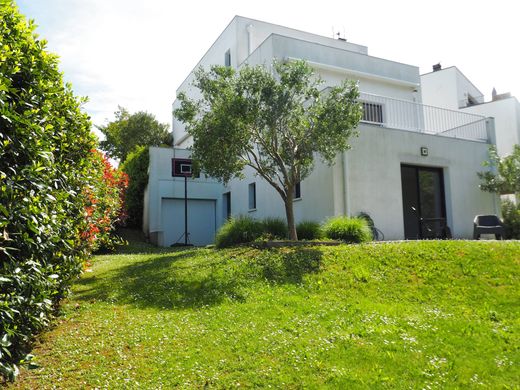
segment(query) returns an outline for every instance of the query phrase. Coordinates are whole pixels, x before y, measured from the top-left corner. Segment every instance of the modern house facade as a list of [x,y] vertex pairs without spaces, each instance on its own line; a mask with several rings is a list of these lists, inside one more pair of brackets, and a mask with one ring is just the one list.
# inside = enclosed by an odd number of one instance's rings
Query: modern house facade
[[[245,64],[271,66],[273,60],[290,61],[301,59],[307,61],[324,81],[324,89],[338,84],[346,78],[358,81],[364,116],[358,127],[359,137],[351,138],[352,150],[339,154],[333,167],[324,166],[317,157],[314,172],[299,184],[295,206],[296,221],[311,220],[319,222],[336,215],[356,215],[361,212],[368,212],[387,239],[436,238],[448,225],[455,238],[471,238],[472,222],[476,214],[498,213],[497,196],[480,191],[476,172],[482,170],[481,163],[487,159],[489,146],[496,142],[493,120],[479,114],[422,104],[421,77],[417,67],[371,56],[365,46],[312,34],[247,18],[236,16],[194,68],[218,64],[239,68]],[[283,203],[279,195],[261,178],[246,168],[244,180],[234,180],[225,187],[211,178],[187,178],[189,242],[198,245],[211,243],[213,234],[228,216],[247,215],[256,218],[285,216]],[[144,230],[155,244],[167,246],[176,243],[182,235],[185,218],[183,209],[184,179],[172,177],[172,159],[188,158],[191,140],[182,123],[173,119],[174,145],[172,149],[150,148],[150,177],[145,200]],[[191,84],[194,79],[193,70],[177,89],[196,99],[199,93]]]

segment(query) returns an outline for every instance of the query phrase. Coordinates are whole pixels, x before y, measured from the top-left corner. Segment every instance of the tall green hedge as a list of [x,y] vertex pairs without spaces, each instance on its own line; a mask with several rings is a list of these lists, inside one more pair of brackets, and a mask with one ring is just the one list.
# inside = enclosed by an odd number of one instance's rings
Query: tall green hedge
[[18,372],[17,366],[25,360],[33,335],[48,324],[60,299],[65,295],[72,281],[81,272],[82,262],[89,254],[89,246],[82,243],[81,235],[85,230],[85,198],[82,194],[84,186],[93,178],[92,151],[96,142],[90,131],[91,124],[87,115],[81,111],[82,100],[74,96],[70,85],[64,85],[58,66],[57,57],[45,51],[46,42],[36,37],[33,23],[25,20],[12,1],[1,1],[0,6],[0,376],[12,380]]
[[144,192],[148,182],[149,148],[148,146],[137,146],[127,157],[121,166],[121,170],[128,175],[129,182],[125,197],[126,209],[128,214],[127,225],[134,227],[141,228],[143,220]]

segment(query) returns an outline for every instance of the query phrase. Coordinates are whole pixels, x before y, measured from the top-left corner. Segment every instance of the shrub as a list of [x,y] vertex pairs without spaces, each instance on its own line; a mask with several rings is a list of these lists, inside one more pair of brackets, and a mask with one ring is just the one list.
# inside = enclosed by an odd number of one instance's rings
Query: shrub
[[90,179],[83,191],[86,198],[85,219],[85,227],[81,234],[82,244],[87,247],[87,252],[89,253],[104,249],[112,250],[116,244],[120,244],[124,242],[113,234],[117,224],[124,224],[127,218],[125,206],[125,192],[128,185],[128,176],[123,172],[113,167],[106,156],[102,153],[96,150],[91,150],[91,156],[93,165]]
[[505,232],[505,239],[520,239],[520,205],[515,205],[512,201],[507,200],[502,203],[502,214]]
[[[100,179],[105,173],[102,162],[91,152],[96,145],[88,116],[80,110],[84,100],[74,96],[71,85],[64,85],[56,56],[45,52],[45,43],[34,35],[34,24],[26,22],[11,0],[0,2],[0,154],[0,377],[13,380],[18,372],[18,365],[28,359],[28,352],[33,336],[49,324],[61,299],[65,296],[71,283],[81,272],[83,263],[95,246],[96,236],[91,243],[82,236],[90,228],[94,230],[111,225],[112,221],[105,220],[106,225],[99,225],[101,219],[107,216],[105,208],[120,201],[120,191],[110,191]],[[87,207],[98,204],[99,217],[89,221]],[[89,201],[89,187],[94,197]],[[118,199],[105,200],[114,196]]]
[[288,234],[288,230],[287,223],[283,219],[279,218],[265,218],[262,222],[263,228],[263,232],[267,237],[271,238],[282,239],[286,239]]
[[373,236],[366,220],[361,218],[350,218],[342,216],[329,219],[323,226],[323,232],[326,237],[332,239],[341,240],[350,243],[360,243],[370,241]]
[[297,235],[299,240],[310,240],[322,238],[322,233],[321,228],[319,223],[312,221],[303,221],[296,225]]
[[139,146],[132,152],[128,156],[121,166],[121,170],[127,174],[129,179],[128,187],[125,198],[128,215],[127,225],[132,227],[141,228],[143,221],[143,206],[144,192],[148,182],[149,148],[148,146]]
[[252,242],[264,233],[264,227],[263,223],[246,216],[239,216],[239,217],[228,220],[219,230],[216,235],[215,244],[217,248],[223,248],[242,243]]

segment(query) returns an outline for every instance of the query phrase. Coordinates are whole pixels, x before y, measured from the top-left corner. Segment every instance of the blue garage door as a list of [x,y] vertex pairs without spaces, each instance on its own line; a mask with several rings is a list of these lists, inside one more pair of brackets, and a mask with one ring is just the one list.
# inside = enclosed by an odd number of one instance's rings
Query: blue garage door
[[[213,200],[198,200],[190,199],[188,202],[188,222],[189,242],[196,246],[202,246],[214,243],[216,225],[216,202]],[[184,219],[185,212],[184,199],[166,199],[162,198],[162,223],[164,235],[164,245],[169,246],[177,242],[184,243]]]

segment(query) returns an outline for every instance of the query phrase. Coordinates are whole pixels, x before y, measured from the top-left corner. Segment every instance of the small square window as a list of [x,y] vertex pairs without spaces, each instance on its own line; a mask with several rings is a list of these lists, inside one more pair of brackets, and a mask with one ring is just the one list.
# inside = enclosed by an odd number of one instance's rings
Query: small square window
[[256,183],[252,183],[250,184],[249,185],[249,210],[256,209]]
[[374,103],[362,102],[363,110],[363,114],[362,121],[367,122],[381,124],[383,123],[383,108],[382,104]]

